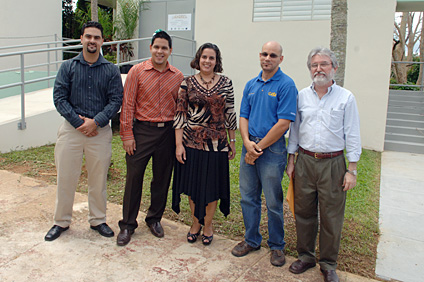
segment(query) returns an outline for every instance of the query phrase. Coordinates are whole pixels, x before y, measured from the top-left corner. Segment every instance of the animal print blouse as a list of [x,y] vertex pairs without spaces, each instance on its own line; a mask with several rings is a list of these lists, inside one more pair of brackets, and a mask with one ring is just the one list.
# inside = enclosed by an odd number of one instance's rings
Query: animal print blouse
[[183,144],[187,147],[207,151],[227,152],[229,148],[226,129],[237,130],[236,113],[234,107],[234,96],[232,82],[228,77],[218,74],[219,80],[211,89],[207,89],[200,85],[196,78],[192,76],[185,78],[182,83],[178,94],[176,114],[174,118],[174,129],[183,129]]

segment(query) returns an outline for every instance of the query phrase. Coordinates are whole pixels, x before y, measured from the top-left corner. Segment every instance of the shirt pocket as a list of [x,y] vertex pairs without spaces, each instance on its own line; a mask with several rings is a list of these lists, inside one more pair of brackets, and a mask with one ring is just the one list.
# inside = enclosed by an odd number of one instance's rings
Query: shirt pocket
[[342,130],[343,130],[344,118],[344,110],[332,110],[330,113],[330,120],[329,129],[336,132]]

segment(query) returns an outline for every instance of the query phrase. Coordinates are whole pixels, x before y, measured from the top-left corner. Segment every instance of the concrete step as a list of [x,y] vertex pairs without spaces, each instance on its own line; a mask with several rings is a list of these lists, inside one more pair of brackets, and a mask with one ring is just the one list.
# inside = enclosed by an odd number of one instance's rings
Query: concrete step
[[411,121],[419,121],[424,122],[424,115],[406,112],[390,112],[390,110],[387,114],[387,118],[396,119],[406,120]]
[[407,107],[420,107],[424,106],[424,103],[422,102],[416,101],[412,101],[404,99],[400,100],[389,100],[389,106]]
[[390,97],[397,96],[415,96],[419,97],[420,96],[424,96],[424,91],[419,91],[401,90],[390,90]]
[[387,125],[386,128],[386,133],[390,133],[401,134],[419,136],[424,136],[424,128],[410,127],[401,126],[397,126]]
[[408,142],[416,144],[420,144],[424,145],[424,136],[417,135],[401,134],[395,133],[391,133],[386,131],[385,140],[386,141],[401,141]]
[[405,113],[416,114],[420,115],[424,115],[424,103],[423,105],[419,104],[409,105],[408,106],[396,105],[389,104],[388,107],[388,112]]
[[424,145],[417,144],[409,142],[397,141],[392,141],[386,140],[384,146],[384,150],[387,151],[391,151],[404,152],[413,153],[424,154]]
[[400,126],[418,128],[424,128],[424,122],[420,121],[416,121],[404,119],[399,119],[387,118],[386,125],[395,126]]
[[389,103],[396,101],[400,101],[420,103],[424,103],[424,95],[417,96],[409,95],[398,95],[396,96],[390,96],[389,99]]

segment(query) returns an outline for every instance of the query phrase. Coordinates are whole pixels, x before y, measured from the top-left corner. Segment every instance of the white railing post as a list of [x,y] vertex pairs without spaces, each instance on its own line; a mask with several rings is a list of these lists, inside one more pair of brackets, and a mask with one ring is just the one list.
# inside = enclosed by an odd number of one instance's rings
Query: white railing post
[[21,67],[21,120],[18,124],[18,128],[19,130],[23,130],[26,129],[25,112],[25,81],[24,54],[22,54],[20,55]]
[[[47,51],[47,74],[49,78],[50,76],[50,62],[51,64],[50,55],[50,51]],[[48,88],[50,88],[50,80],[47,80]],[[47,48],[50,49],[50,44],[47,44]]]

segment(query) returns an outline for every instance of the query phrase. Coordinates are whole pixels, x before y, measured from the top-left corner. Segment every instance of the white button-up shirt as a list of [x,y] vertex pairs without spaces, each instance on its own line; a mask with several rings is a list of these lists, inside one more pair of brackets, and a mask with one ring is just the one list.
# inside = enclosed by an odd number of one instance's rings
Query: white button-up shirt
[[340,151],[346,149],[346,156],[349,162],[355,162],[359,161],[362,150],[361,149],[360,129],[359,116],[355,98],[351,92],[339,86],[335,82],[328,89],[327,93],[320,99],[313,86],[305,88],[299,92],[297,99],[297,113],[295,122],[291,123],[289,141],[287,150],[289,154],[293,154],[298,150],[299,146],[306,150],[320,153]]

